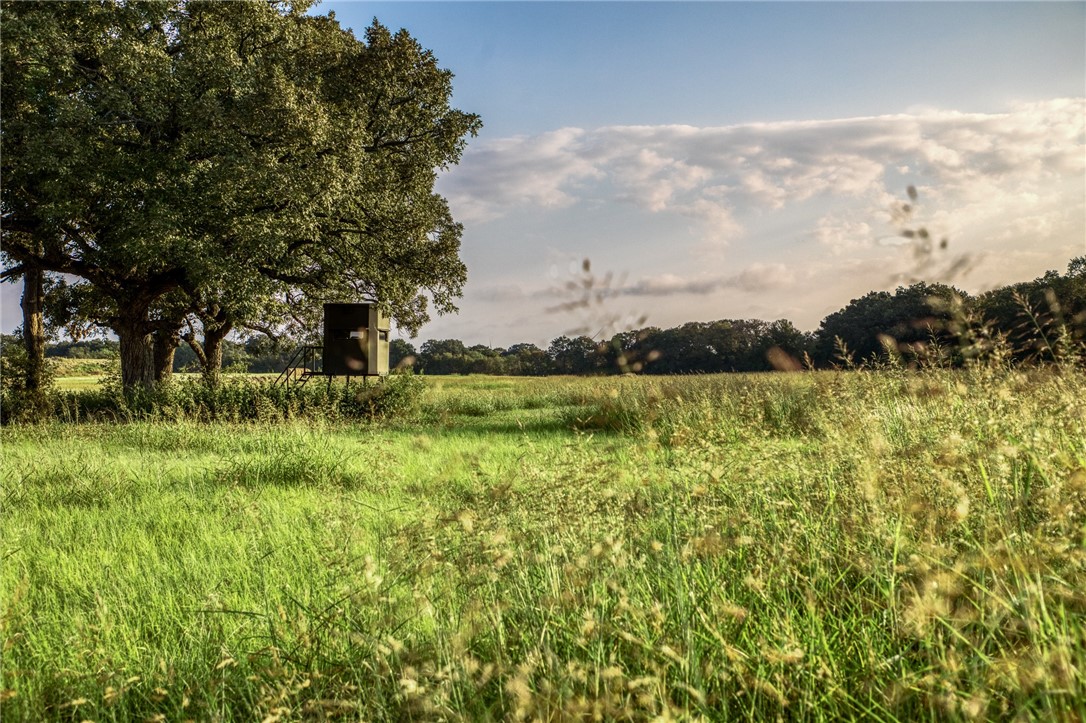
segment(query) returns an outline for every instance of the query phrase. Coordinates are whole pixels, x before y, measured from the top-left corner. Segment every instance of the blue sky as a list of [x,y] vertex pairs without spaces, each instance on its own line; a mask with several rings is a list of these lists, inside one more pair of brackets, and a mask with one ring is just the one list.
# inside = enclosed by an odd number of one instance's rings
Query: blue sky
[[[1083,119],[1086,90],[1086,3],[699,3],[335,2],[319,5],[359,32],[375,17],[393,30],[404,26],[454,74],[455,105],[483,116],[484,130],[438,186],[465,227],[462,251],[470,276],[459,315],[434,319],[417,340],[448,337],[502,346],[525,340],[543,345],[562,332],[609,332],[646,321],[658,327],[724,318],[789,318],[805,330],[861,294],[916,279],[950,281],[971,292],[1065,268],[1070,257],[1086,252]],[[889,213],[911,184],[921,191],[913,224],[950,239],[947,251],[919,258],[894,235],[906,224]],[[583,257],[591,258],[597,282],[611,272],[611,299],[580,311],[546,311],[578,297],[560,289],[578,276]]]
[[[455,106],[482,115],[484,130],[437,186],[465,226],[462,253],[470,274],[459,315],[435,318],[414,342],[447,337],[500,346],[526,341],[544,345],[560,334],[586,329],[608,333],[640,321],[661,327],[725,318],[789,318],[805,330],[861,294],[917,278],[950,281],[971,292],[1039,275],[1086,251],[1086,140],[1086,3],[558,2],[324,2],[314,12],[331,12],[360,35],[374,17],[392,29],[405,28],[454,73]],[[947,251],[921,258],[894,236],[904,223],[889,214],[909,184],[920,189],[920,202],[913,223],[950,239]],[[591,258],[597,280],[611,272],[611,299],[585,310],[546,311],[574,298],[558,290],[577,276],[584,257]],[[18,294],[8,285],[4,292],[4,329],[18,324]]]
[[503,2],[432,2],[360,3],[329,2],[317,6],[318,13],[334,10],[341,23],[360,32],[374,16],[390,28],[405,28],[456,74],[456,104],[484,116],[486,138],[540,132],[567,126],[591,128],[609,125],[674,123],[709,126],[761,121],[838,118],[899,112],[918,104],[998,111],[1009,102],[1082,94],[1086,18],[1082,3],[973,3]]

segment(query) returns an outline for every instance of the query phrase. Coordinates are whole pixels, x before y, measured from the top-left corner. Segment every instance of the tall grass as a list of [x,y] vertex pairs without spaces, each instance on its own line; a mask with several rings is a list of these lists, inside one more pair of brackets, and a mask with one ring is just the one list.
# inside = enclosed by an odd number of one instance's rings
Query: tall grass
[[77,384],[54,388],[37,395],[21,395],[15,390],[4,389],[1,411],[3,423],[55,421],[70,423],[97,422],[130,422],[144,420],[223,422],[266,422],[296,419],[324,419],[357,420],[403,415],[413,410],[422,392],[422,382],[410,374],[385,377],[375,381],[346,381],[342,384],[315,382],[308,384],[277,385],[267,377],[235,377],[213,387],[196,378],[178,378],[149,389],[122,389],[118,374],[104,377],[92,388]]
[[386,425],[308,420],[246,424],[149,421],[118,425],[7,427],[3,438],[3,716],[15,720],[289,720],[339,717],[370,720],[751,719],[1082,719],[1086,714],[1086,374],[1073,368],[1023,371],[981,365],[970,369],[589,380],[429,380],[415,417]]

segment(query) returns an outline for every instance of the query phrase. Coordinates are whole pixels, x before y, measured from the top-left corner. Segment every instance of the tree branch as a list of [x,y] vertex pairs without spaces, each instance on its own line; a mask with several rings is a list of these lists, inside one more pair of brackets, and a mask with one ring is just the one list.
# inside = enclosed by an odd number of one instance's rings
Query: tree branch
[[27,266],[26,264],[21,264],[7,269],[0,273],[0,281],[7,281],[11,279],[19,277],[25,273]]
[[238,324],[238,327],[261,333],[268,337],[277,346],[281,338],[281,335],[275,332],[272,328],[265,325],[249,322]]

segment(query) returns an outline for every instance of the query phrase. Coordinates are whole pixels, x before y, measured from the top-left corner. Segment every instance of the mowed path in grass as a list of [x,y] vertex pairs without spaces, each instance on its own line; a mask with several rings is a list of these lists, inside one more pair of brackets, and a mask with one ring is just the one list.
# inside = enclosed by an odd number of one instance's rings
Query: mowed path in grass
[[3,710],[18,718],[275,720],[343,714],[361,718],[520,718],[593,715],[647,719],[659,715],[853,717],[1073,715],[1083,707],[1086,469],[1082,374],[959,372],[599,379],[432,378],[419,413],[409,419],[369,424],[286,423],[271,425],[172,423],[11,427],[3,429]]

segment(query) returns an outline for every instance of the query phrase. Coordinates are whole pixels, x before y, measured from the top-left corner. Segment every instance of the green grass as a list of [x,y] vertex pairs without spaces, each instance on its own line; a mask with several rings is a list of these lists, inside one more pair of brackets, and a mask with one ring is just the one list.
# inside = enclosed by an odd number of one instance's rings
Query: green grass
[[[79,361],[96,363],[87,365],[90,369],[78,366],[74,371],[78,372],[93,369],[93,373],[89,374],[72,373],[59,376],[56,380],[56,385],[59,390],[81,390],[98,387],[107,380],[110,373],[119,374],[119,368],[115,368],[117,363],[107,360],[74,360],[60,359],[64,362]],[[273,374],[236,374],[228,373],[223,375],[225,379],[249,379],[274,380],[277,375]],[[200,373],[182,372],[173,374],[174,379],[200,379]],[[63,371],[65,365],[61,365],[60,370]]]
[[[119,374],[120,370],[119,361],[115,359],[95,359],[52,357],[47,360],[60,384],[70,383],[70,379],[82,379],[97,378],[112,373]],[[81,382],[77,387],[85,386]]]
[[875,372],[588,379],[431,378],[415,416],[381,423],[204,424],[192,422],[17,426],[2,429],[3,677],[0,710],[6,720],[562,719],[972,719],[1076,720],[1086,716],[1086,378],[1080,370],[1020,372],[984,368],[957,372]]

